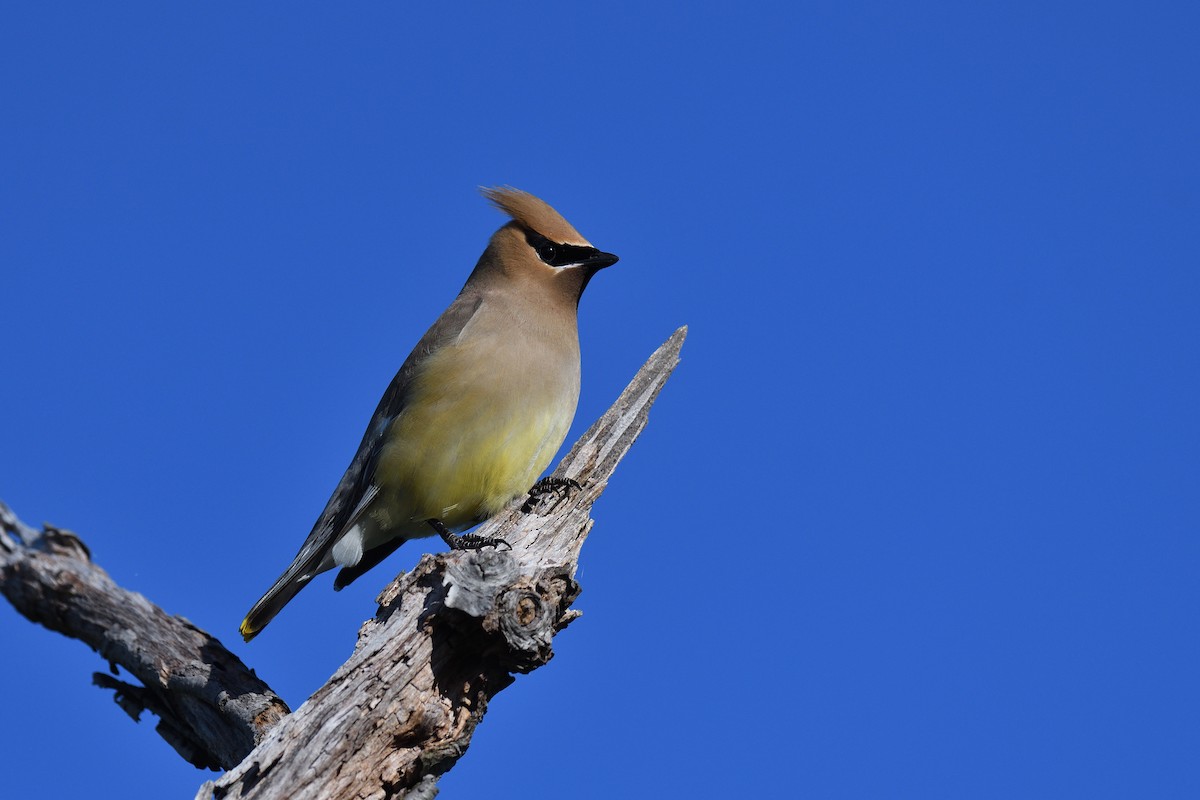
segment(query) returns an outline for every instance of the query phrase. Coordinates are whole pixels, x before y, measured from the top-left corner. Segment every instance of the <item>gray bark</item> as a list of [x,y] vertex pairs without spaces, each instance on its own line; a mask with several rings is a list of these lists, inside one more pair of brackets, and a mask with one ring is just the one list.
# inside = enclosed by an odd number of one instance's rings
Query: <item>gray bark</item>
[[554,635],[580,615],[569,607],[580,592],[575,577],[580,549],[592,525],[590,509],[620,461],[647,423],[649,409],[677,363],[687,328],[681,328],[653,354],[609,410],[577,442],[553,473],[582,484],[566,498],[546,495],[528,513],[516,506],[479,527],[478,534],[506,539],[512,548],[425,555],[411,572],[399,576],[381,592],[377,614],[361,628],[354,654],[328,681],[294,713],[214,638],[116,585],[90,559],[78,537],[63,531],[32,532],[0,505],[0,590],[26,617],[89,644],[107,660],[127,668],[143,685],[134,687],[101,675],[100,684],[117,690],[117,700],[134,712],[146,708],[161,716],[160,732],[194,764],[230,770],[201,787],[197,798],[427,798],[436,795],[436,779],[463,755],[491,697],[514,681],[513,673],[526,673],[550,661]]
[[[104,570],[93,562],[86,547],[74,533],[49,526],[39,533],[22,524],[6,505],[0,502],[0,591],[26,618],[87,644],[110,664],[111,674],[94,673],[94,684],[114,691],[117,703],[136,720],[144,709],[159,716],[158,732],[189,762],[201,768],[228,768],[240,762],[274,724],[290,712],[282,700],[220,642],[182,617],[170,615],[141,595],[118,586]],[[116,678],[119,665],[141,682],[139,686]]]

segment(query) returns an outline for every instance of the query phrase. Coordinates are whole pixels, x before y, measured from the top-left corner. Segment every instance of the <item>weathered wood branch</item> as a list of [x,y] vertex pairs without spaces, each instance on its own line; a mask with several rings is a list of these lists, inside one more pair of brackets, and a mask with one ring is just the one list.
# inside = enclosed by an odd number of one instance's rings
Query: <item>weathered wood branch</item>
[[182,617],[169,615],[140,594],[119,587],[103,569],[91,561],[87,548],[74,533],[48,526],[40,533],[21,523],[6,505],[0,503],[0,591],[26,618],[89,645],[108,661],[114,674],[123,666],[141,683],[140,687],[97,672],[93,682],[116,692],[116,700],[135,720],[147,708],[161,718],[156,730],[189,762],[201,768],[229,768],[239,763],[273,725],[290,712],[282,700],[220,642]]
[[529,514],[516,507],[484,524],[478,533],[507,540],[513,548],[425,555],[411,572],[399,576],[381,592],[377,616],[363,625],[352,657],[294,714],[213,637],[117,585],[91,561],[77,536],[50,528],[39,534],[22,525],[6,508],[0,509],[0,590],[26,617],[89,644],[106,659],[127,668],[143,685],[137,688],[100,675],[101,684],[117,690],[119,703],[135,712],[145,708],[161,716],[159,731],[193,763],[230,769],[221,779],[204,784],[197,798],[425,798],[436,794],[436,779],[463,755],[491,697],[513,681],[513,672],[527,672],[551,660],[553,636],[579,615],[569,607],[580,590],[574,579],[581,546],[591,528],[590,508],[647,422],[649,409],[678,361],[687,328],[681,328],[653,354],[611,408],[579,439],[554,473],[583,485],[564,500],[547,495]]
[[574,580],[579,551],[592,523],[589,512],[617,465],[646,424],[649,409],[677,362],[686,330],[682,327],[653,354],[611,408],[581,437],[553,474],[576,479],[583,487],[556,508],[524,513],[516,507],[484,524],[478,533],[506,539],[513,549],[425,555],[412,572],[400,576],[381,592],[378,615],[362,627],[354,654],[307,702],[281,722],[246,760],[197,795],[204,798],[381,798],[430,796],[436,776],[448,770],[465,751],[490,699],[513,681],[512,672],[527,672],[549,661],[553,636],[579,614],[568,608],[580,590]]

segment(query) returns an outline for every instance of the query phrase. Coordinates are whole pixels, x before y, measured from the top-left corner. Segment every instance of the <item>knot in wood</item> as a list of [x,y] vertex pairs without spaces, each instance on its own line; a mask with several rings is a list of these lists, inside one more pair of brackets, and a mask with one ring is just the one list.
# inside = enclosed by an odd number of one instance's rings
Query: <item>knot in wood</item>
[[519,624],[526,626],[530,624],[535,618],[540,607],[540,603],[536,597],[527,596],[523,596],[518,603],[516,614]]
[[529,587],[518,587],[507,590],[503,593],[498,604],[504,614],[509,615],[519,628],[529,628],[541,622],[545,612],[545,604],[540,596]]
[[446,558],[446,570],[443,582],[446,589],[446,606],[462,611],[470,616],[482,619],[491,612],[498,593],[519,577],[519,565],[509,552],[489,550],[456,554]]
[[557,604],[550,602],[539,593],[541,586],[534,587],[522,582],[503,590],[497,601],[497,629],[504,640],[508,651],[508,666],[515,671],[526,672],[549,661],[552,656],[552,640],[554,633],[554,615]]

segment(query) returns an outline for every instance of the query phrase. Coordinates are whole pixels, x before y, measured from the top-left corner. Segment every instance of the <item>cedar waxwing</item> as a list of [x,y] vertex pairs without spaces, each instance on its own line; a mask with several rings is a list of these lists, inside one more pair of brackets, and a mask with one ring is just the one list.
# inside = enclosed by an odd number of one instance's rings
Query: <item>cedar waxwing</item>
[[545,479],[533,485],[563,442],[575,412],[581,381],[576,309],[582,293],[595,272],[616,263],[619,257],[597,250],[548,204],[528,193],[508,187],[481,190],[492,203],[512,219],[495,233],[457,297],[417,343],[384,393],[350,465],[290,566],[248,613],[239,630],[248,642],[317,574],[340,566],[333,588],[340,589],[377,564],[406,540],[439,534],[451,549],[471,549],[504,543],[470,534],[456,535],[503,510],[514,499],[529,492],[565,488],[571,481]]

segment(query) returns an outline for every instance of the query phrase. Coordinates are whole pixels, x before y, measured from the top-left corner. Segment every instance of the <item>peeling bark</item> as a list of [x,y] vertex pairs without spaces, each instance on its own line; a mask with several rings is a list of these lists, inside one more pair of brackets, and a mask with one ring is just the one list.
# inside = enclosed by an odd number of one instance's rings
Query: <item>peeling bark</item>
[[[159,716],[158,732],[189,762],[201,768],[229,768],[239,763],[273,725],[290,712],[284,702],[219,641],[181,617],[168,614],[141,595],[119,587],[103,569],[92,562],[86,546],[71,532],[47,526],[41,533],[28,528],[0,503],[0,590],[18,611],[32,621],[87,644],[109,663],[113,675],[95,673],[94,684],[115,691],[116,702],[136,720],[145,709]],[[141,686],[115,679],[119,666],[127,669]]]

